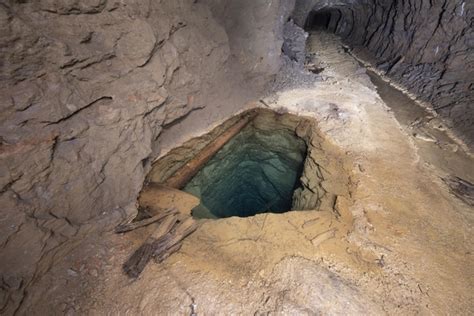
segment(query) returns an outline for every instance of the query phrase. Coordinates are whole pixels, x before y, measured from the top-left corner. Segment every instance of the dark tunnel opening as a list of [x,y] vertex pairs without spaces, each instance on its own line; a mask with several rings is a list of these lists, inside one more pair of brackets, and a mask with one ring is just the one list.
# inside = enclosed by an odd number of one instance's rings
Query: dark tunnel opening
[[326,10],[315,12],[314,12],[311,16],[307,22],[307,23],[306,27],[311,29],[313,30],[328,29],[331,18],[331,12]]
[[340,21],[342,16],[341,10],[334,8],[324,8],[324,9],[312,11],[308,16],[305,23],[305,31],[316,31],[320,30],[332,32],[335,32]]

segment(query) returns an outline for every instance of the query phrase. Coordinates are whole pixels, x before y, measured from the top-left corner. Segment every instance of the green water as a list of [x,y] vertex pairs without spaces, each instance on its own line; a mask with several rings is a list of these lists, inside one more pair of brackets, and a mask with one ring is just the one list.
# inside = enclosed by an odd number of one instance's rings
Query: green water
[[201,198],[201,204],[193,210],[193,216],[197,218],[221,218],[234,216],[245,217],[267,212],[280,213],[291,210],[293,192],[298,187],[306,153],[306,144],[289,129],[274,123],[256,127],[251,124],[246,127],[222,148],[186,186],[184,190]]

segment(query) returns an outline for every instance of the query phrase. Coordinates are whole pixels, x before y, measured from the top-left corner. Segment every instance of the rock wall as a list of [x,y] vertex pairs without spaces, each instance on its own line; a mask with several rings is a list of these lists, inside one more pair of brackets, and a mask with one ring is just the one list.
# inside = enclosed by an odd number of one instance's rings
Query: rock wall
[[[153,160],[160,154],[160,144],[201,131],[218,118],[238,111],[245,102],[258,96],[279,69],[283,22],[292,8],[291,1],[275,1],[264,5],[253,1],[131,0],[108,0],[66,1],[58,0],[18,1],[10,0],[0,2],[0,47],[1,63],[0,86],[0,217],[0,242],[1,274],[0,313],[13,313],[25,299],[28,287],[50,269],[56,256],[64,255],[72,246],[70,241],[95,231],[107,230],[123,218],[134,214],[136,197]],[[187,124],[192,128],[181,128]]]
[[470,147],[474,146],[474,66],[474,5],[473,1],[457,0],[442,0],[436,1],[420,0],[298,0],[294,14],[295,21],[303,27],[312,13],[322,9],[332,11],[334,31],[353,47],[355,54],[373,64],[395,82],[406,88],[409,92],[432,105],[433,109],[445,119],[449,126],[454,128]]

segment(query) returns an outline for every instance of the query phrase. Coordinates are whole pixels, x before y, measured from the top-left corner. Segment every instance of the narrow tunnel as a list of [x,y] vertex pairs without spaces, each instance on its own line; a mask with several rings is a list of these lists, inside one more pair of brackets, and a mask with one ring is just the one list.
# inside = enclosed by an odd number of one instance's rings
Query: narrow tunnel
[[351,48],[352,52],[367,63],[375,66],[377,71],[418,98],[421,102],[425,102],[446,121],[449,127],[453,128],[458,137],[471,144],[474,137],[474,110],[471,105],[473,100],[472,94],[474,83],[471,76],[467,74],[463,65],[472,65],[473,47],[463,40],[473,37],[472,23],[473,3],[464,1],[442,2],[426,6],[416,2],[410,5],[404,1],[314,1],[298,1],[294,16],[296,23],[307,31],[326,31],[336,34],[346,46]]

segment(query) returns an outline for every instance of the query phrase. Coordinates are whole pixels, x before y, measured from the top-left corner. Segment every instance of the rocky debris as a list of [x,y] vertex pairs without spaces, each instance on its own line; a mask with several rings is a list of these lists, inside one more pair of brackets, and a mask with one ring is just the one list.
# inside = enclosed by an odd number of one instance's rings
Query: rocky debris
[[[293,209],[297,210],[299,209],[304,210],[311,209],[334,210],[337,200],[338,195],[348,195],[348,185],[349,181],[343,166],[339,160],[340,159],[330,158],[322,147],[324,147],[324,139],[318,134],[316,124],[303,121],[297,128],[296,133],[305,140],[308,145],[308,149],[304,167],[304,171],[301,177],[301,187],[295,190],[293,198]],[[328,149],[327,152],[332,152]]]
[[283,55],[281,61],[281,68],[276,77],[271,87],[269,95],[278,91],[296,88],[308,88],[322,79],[314,72],[308,71],[307,65],[306,42],[308,35],[304,30],[293,22],[293,20],[290,20],[285,23],[283,30],[283,38],[284,40],[282,48]]
[[271,88],[271,92],[267,93],[266,96],[270,96],[276,92],[281,91],[298,88],[309,88],[323,80],[322,77],[317,74],[311,72],[306,69],[304,65],[292,60],[286,56],[283,56],[282,61],[281,71],[277,74],[274,82]]
[[306,55],[306,42],[308,35],[302,28],[298,26],[291,20],[286,22],[283,29],[283,38],[284,40],[282,48],[282,52],[291,60],[301,64],[304,63]]

